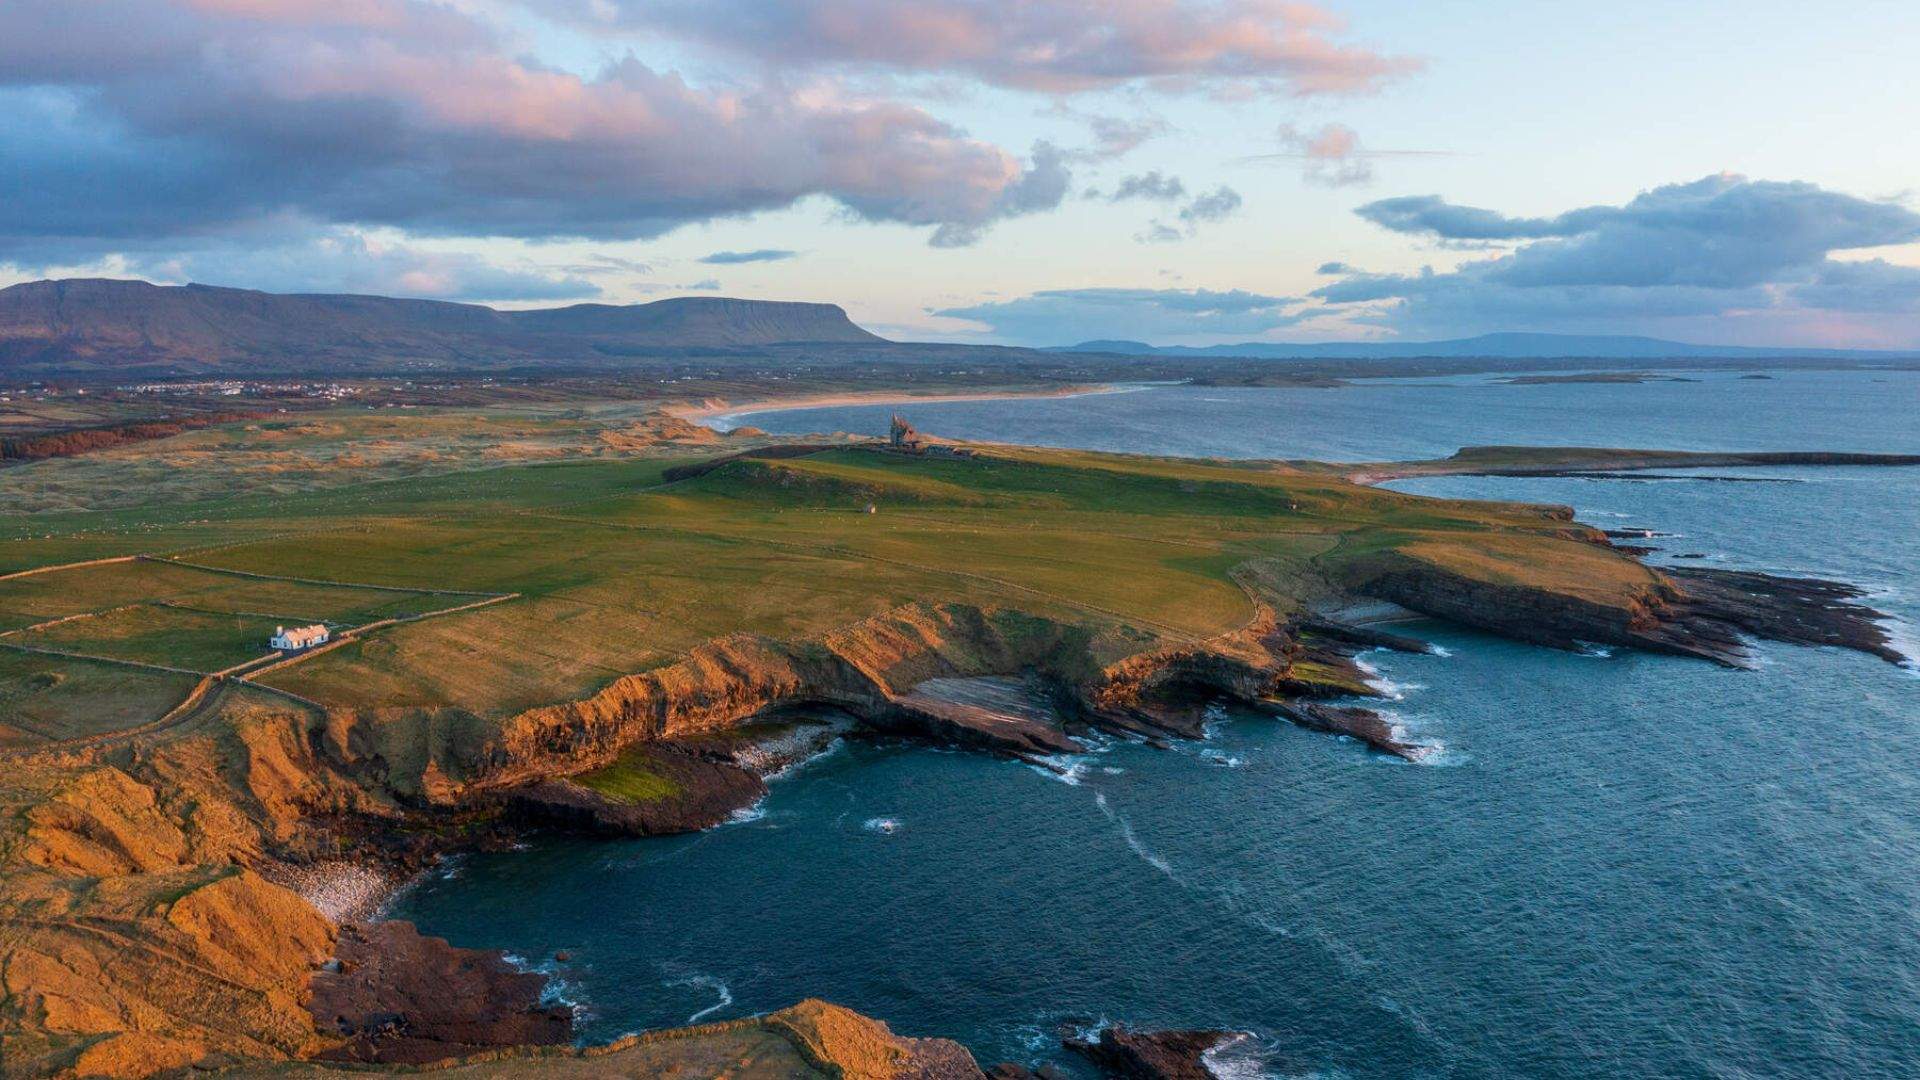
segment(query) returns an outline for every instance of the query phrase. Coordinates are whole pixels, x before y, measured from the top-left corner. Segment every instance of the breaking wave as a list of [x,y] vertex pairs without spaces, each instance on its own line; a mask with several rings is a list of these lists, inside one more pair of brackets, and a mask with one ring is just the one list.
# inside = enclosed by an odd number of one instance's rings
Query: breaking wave
[[715,1003],[694,1013],[688,1017],[685,1023],[694,1024],[711,1015],[733,1004],[734,998],[726,983],[712,976],[697,974],[667,982],[667,986],[701,988],[713,991],[718,996]]

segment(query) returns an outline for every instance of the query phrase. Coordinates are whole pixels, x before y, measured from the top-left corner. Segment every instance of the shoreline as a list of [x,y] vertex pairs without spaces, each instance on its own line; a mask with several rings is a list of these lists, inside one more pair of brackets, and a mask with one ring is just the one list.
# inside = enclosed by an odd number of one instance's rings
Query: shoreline
[[426,871],[408,873],[377,860],[359,859],[338,859],[302,865],[282,863],[263,869],[263,877],[289,889],[335,924],[384,922],[389,904]]
[[736,418],[765,413],[817,408],[1042,399],[1063,399],[1132,392],[1146,384],[1096,383],[1044,389],[917,394],[904,391],[867,391],[768,398],[732,403],[712,399],[699,403],[669,405],[663,411],[683,419],[699,422],[720,418]]

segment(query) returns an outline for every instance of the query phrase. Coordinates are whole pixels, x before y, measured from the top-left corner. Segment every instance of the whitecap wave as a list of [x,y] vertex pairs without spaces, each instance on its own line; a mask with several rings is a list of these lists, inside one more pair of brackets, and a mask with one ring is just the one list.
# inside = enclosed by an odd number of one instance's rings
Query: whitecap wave
[[1242,1034],[1231,1037],[1205,1052],[1201,1058],[1202,1067],[1216,1080],[1279,1080],[1287,1074],[1273,1070],[1271,1050],[1247,1035]]
[[[1886,633],[1888,645],[1903,658],[1896,665],[1901,672],[1916,677],[1920,677],[1920,635],[1916,634],[1914,627],[1904,619],[1897,616],[1891,616],[1879,624]],[[1898,590],[1888,589],[1886,593],[1895,594]]]
[[1085,759],[1086,755],[1052,755],[1034,758],[1028,761],[1027,766],[1038,774],[1071,786],[1080,786],[1088,768],[1088,763]]
[[1147,848],[1138,838],[1127,819],[1112,808],[1106,799],[1104,793],[1096,793],[1095,800],[1104,815],[1118,825],[1125,843],[1139,857],[1171,880],[1181,882],[1180,877],[1167,860]]
[[769,783],[791,777],[811,766],[836,755],[846,746],[846,740],[835,737],[817,752],[799,757],[777,768],[763,774],[763,779]]
[[1394,701],[1404,701],[1409,693],[1426,688],[1424,684],[1408,683],[1401,683],[1385,675],[1373,664],[1361,657],[1356,656],[1353,663],[1365,676],[1366,683],[1384,697]]
[[519,971],[543,976],[545,980],[538,998],[538,1004],[545,1007],[562,1007],[572,1013],[577,1022],[592,1016],[581,986],[559,975],[560,966],[557,959],[550,959],[536,963],[530,962],[523,956],[513,953],[502,953],[502,961]]
[[688,1017],[685,1023],[694,1024],[711,1015],[733,1004],[734,998],[727,984],[721,980],[712,976],[701,974],[696,974],[666,982],[667,986],[701,988],[713,991],[717,996],[717,1002],[694,1013]]

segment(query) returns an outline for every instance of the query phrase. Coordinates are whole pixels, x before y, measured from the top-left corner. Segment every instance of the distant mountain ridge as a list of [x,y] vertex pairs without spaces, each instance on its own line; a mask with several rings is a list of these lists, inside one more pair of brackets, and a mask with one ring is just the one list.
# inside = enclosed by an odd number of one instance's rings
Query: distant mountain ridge
[[686,296],[634,305],[586,304],[506,312],[478,304],[346,294],[282,294],[202,285],[160,286],[137,280],[71,279],[33,282],[0,289],[0,380],[398,375],[437,372],[613,372],[643,368],[658,375],[720,360],[757,365],[878,364],[1026,365],[1073,371],[1076,378],[1251,378],[1280,376],[1282,369],[1202,372],[1201,360],[1232,368],[1239,360],[1321,361],[1284,367],[1284,377],[1298,377],[1310,367],[1327,378],[1379,375],[1372,362],[1394,360],[1428,374],[1447,373],[1469,359],[1509,371],[1530,360],[1564,366],[1584,361],[1648,364],[1769,359],[1857,364],[1920,357],[1918,352],[1705,346],[1642,337],[1505,333],[1434,342],[1245,343],[1191,348],[1106,339],[1047,349],[887,341],[854,324],[839,305]]
[[1780,357],[1826,359],[1905,358],[1916,353],[1874,350],[1700,345],[1641,336],[1505,332],[1465,338],[1420,342],[1354,342],[1290,343],[1253,342],[1207,346],[1157,346],[1126,340],[1091,340],[1072,345],[1052,347],[1049,351],[1103,353],[1140,356],[1242,357],[1260,359],[1403,359],[1437,357],[1482,358],[1564,358],[1633,359],[1717,358],[1728,359]]
[[255,373],[292,370],[383,371],[411,368],[475,368],[603,363],[631,353],[803,343],[874,344],[885,340],[855,325],[838,305],[689,296],[627,306],[597,304],[519,311],[440,301],[334,294],[280,294],[200,285],[162,286],[134,280],[72,279],[31,282],[0,290],[0,374],[55,372]]

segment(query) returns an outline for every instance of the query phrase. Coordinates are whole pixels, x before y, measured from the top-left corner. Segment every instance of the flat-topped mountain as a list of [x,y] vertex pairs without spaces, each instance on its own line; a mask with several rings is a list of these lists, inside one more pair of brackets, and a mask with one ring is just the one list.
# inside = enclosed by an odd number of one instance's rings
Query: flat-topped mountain
[[0,290],[0,374],[123,371],[161,373],[251,374],[280,371],[370,372],[414,368],[598,365],[634,353],[798,343],[877,343],[883,340],[856,325],[838,305],[688,296],[635,305],[583,304],[551,309],[503,311],[479,305],[361,295],[282,294],[198,285],[160,286],[137,280],[73,279],[32,282]]

